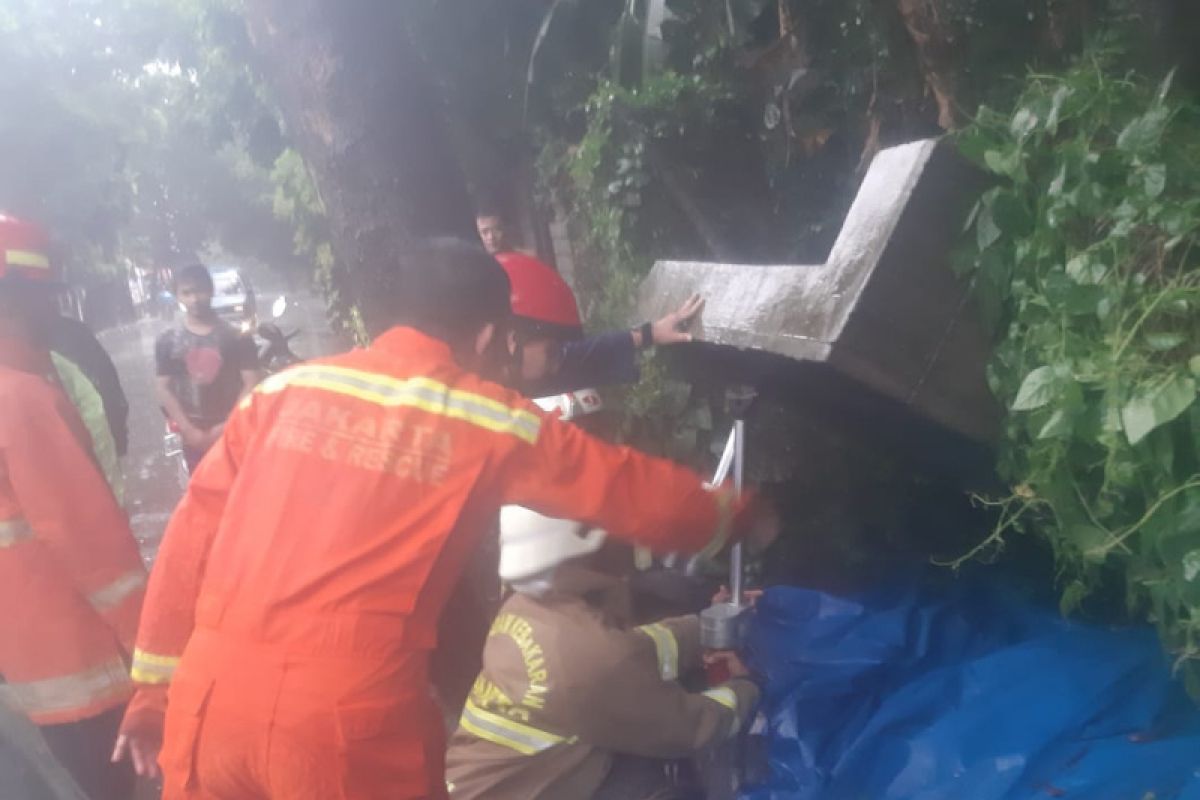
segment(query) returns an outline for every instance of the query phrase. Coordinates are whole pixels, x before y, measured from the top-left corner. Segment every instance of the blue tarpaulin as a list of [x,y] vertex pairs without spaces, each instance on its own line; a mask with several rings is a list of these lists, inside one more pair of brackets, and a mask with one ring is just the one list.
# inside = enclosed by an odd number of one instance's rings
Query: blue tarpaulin
[[773,588],[760,600],[747,646],[749,661],[764,675],[770,773],[767,783],[745,790],[746,800],[1035,800],[1066,797],[1093,800],[1200,800],[1200,713],[1173,680],[1155,633],[1147,628],[1106,629],[1062,620],[1056,610],[1037,608],[1011,591],[979,580],[894,588],[863,598],[847,599],[798,588]]

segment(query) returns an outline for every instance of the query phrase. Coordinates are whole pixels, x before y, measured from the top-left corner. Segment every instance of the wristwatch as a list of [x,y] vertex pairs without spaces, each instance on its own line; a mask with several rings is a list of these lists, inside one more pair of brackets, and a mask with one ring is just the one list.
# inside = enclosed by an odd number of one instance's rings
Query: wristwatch
[[637,328],[640,339],[640,349],[648,349],[654,346],[652,324],[649,322],[644,322]]

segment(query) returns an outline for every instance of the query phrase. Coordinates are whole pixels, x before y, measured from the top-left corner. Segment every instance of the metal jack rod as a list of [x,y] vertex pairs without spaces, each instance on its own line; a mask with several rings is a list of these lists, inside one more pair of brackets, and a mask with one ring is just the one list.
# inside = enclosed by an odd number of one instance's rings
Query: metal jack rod
[[[739,543],[731,547],[729,576],[730,602],[712,605],[701,614],[701,643],[709,650],[734,650],[739,647],[743,636],[747,607],[745,602],[744,547]],[[756,395],[751,388],[738,388],[729,392],[729,403],[734,421],[731,432],[712,482],[713,486],[723,486],[732,469],[735,495],[740,498],[744,490],[745,452],[745,416]]]
[[[734,444],[734,452],[733,465],[735,498],[740,501],[743,495],[744,483],[745,442],[745,420],[739,417],[734,422],[732,437]],[[743,545],[740,541],[731,548],[729,585],[732,605],[737,608],[742,607],[744,596],[744,578]]]

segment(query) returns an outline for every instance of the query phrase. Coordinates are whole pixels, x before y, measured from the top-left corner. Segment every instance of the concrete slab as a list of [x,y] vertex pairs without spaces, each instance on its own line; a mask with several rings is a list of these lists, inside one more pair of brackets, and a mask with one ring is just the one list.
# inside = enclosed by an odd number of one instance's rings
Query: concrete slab
[[[789,362],[825,365],[828,369],[804,370],[804,381],[829,381],[842,386],[849,383],[949,432],[984,446],[995,439],[999,415],[984,377],[990,344],[971,306],[968,287],[955,277],[948,262],[969,207],[985,184],[985,178],[956,154],[951,143],[931,138],[887,149],[874,158],[826,263],[819,265],[749,265],[670,261],[657,262],[639,290],[638,318],[654,319],[676,307],[692,292],[702,292],[708,302],[696,332],[708,344],[684,360],[705,359],[701,350],[739,349],[785,357],[770,362],[773,370],[787,372]],[[727,365],[729,353],[718,356]]]

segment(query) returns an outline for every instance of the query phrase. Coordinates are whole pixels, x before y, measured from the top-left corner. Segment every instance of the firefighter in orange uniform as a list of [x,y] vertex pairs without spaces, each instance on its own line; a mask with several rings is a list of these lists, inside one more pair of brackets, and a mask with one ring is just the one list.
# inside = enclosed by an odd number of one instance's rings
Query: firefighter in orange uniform
[[444,724],[429,687],[428,663],[440,611],[461,570],[502,504],[515,503],[622,531],[632,540],[663,550],[714,551],[742,532],[771,537],[752,506],[703,490],[701,479],[680,467],[591,439],[566,423],[548,418],[522,397],[476,375],[508,360],[502,330],[510,312],[508,279],[494,260],[475,245],[439,240],[382,269],[359,296],[366,320],[380,333],[371,347],[296,367],[268,378],[234,411],[220,441],[200,465],[170,523],[150,583],[132,669],[140,690],[127,715],[115,756],[129,750],[143,773],[153,771],[155,738],[165,709],[165,734],[159,759],[167,798],[444,798]]
[[33,225],[0,215],[0,606],[0,671],[8,697],[40,727],[48,746],[92,799],[127,800],[132,787],[132,772],[107,762],[107,743],[114,735],[133,688],[127,672],[146,575],[128,523],[93,456],[88,431],[58,383],[47,346],[48,327],[57,315],[53,300],[58,287],[47,255],[45,236]]

